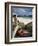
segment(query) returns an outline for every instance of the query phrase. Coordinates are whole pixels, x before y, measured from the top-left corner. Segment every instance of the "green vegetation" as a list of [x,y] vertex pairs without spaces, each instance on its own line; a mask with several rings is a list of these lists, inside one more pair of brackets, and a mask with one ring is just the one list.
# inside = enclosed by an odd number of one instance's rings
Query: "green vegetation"
[[32,33],[32,22],[26,25],[23,23],[18,22],[19,27],[21,27],[21,28],[26,30]]
[[[19,21],[18,25],[19,27],[15,36],[16,37],[26,37],[24,36],[28,37],[32,36],[32,23],[30,23],[26,25],[24,23],[20,23]],[[21,31],[26,31],[30,33],[25,34]],[[20,29],[20,27],[21,27],[21,28]],[[19,32],[20,32],[20,33],[19,34]],[[22,34],[22,35],[21,36],[21,34]]]
[[25,29],[30,32],[31,35],[32,33],[32,23],[31,23],[27,25],[25,25]]

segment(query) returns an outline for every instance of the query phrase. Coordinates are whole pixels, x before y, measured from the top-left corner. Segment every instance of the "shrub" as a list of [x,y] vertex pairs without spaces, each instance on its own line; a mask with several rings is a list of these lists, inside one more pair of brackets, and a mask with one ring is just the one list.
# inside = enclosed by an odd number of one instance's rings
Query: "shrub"
[[30,32],[32,32],[32,25],[27,25],[27,30]]

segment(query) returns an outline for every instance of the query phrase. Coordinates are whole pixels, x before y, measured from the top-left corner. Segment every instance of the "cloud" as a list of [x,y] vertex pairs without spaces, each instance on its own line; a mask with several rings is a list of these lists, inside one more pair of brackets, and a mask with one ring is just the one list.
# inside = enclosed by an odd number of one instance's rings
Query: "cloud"
[[32,8],[12,8],[12,16],[13,14],[20,15],[32,15]]

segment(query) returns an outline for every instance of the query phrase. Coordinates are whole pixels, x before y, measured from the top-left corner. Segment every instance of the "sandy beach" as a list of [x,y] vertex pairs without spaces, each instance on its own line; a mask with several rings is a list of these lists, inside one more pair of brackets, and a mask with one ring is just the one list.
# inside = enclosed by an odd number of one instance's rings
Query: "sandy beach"
[[26,25],[27,24],[33,21],[32,20],[31,18],[25,19],[27,18],[17,17],[17,21],[18,20]]

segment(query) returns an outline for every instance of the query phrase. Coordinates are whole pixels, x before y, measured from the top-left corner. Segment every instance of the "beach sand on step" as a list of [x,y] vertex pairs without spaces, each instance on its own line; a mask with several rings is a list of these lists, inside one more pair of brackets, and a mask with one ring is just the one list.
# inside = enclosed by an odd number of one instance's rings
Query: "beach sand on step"
[[25,19],[27,18],[17,17],[17,20],[20,20],[18,21],[25,24],[25,25],[33,21],[31,20],[33,19],[29,18]]

